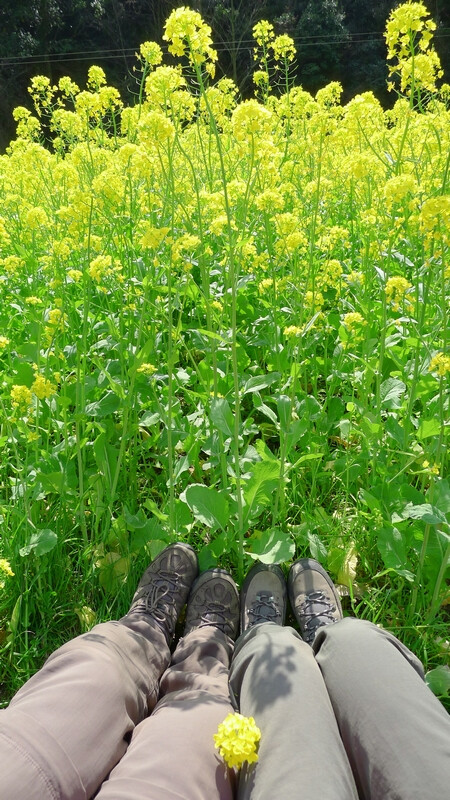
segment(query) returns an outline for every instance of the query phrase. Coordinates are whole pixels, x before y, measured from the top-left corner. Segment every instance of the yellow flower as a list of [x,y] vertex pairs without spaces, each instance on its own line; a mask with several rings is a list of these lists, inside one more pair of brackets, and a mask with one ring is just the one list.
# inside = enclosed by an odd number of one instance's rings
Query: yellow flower
[[401,302],[411,306],[410,301],[405,296],[412,288],[412,286],[406,279],[401,276],[395,276],[387,280],[385,290],[387,302],[392,302],[393,309],[397,311],[400,310]]
[[272,24],[265,20],[262,20],[253,26],[253,36],[261,48],[265,46],[274,39],[274,29]]
[[261,733],[259,729],[256,725],[253,717],[246,717],[238,713],[230,713],[218,727],[218,731],[214,736],[215,747],[217,748],[227,764],[230,768],[235,767],[240,768],[246,761],[251,764],[258,760],[257,749],[257,744],[261,737]]
[[285,34],[281,34],[273,41],[272,45],[275,61],[284,60],[291,62],[295,59],[296,51],[294,44],[294,40],[289,36]]
[[67,273],[67,275],[74,283],[78,283],[81,279],[83,274],[80,270],[76,269],[69,269]]
[[96,91],[107,82],[106,81],[104,70],[100,66],[92,65],[88,71],[88,75],[87,86],[95,91]]
[[354,329],[366,324],[366,321],[360,313],[356,312],[350,312],[344,315],[343,322],[344,327],[349,331],[353,331]]
[[290,326],[285,327],[283,332],[286,337],[286,338],[291,339],[297,338],[301,334],[302,330],[299,326],[292,325]]
[[149,64],[153,66],[160,64],[162,60],[162,51],[159,45],[155,42],[150,41],[146,41],[140,45],[140,52],[138,57],[145,61]]
[[4,558],[0,558],[0,572],[1,572],[9,577],[10,577],[14,576],[14,572],[12,570],[10,564],[8,560]]
[[31,387],[31,391],[40,399],[48,398],[55,394],[56,390],[56,386],[47,379],[41,375],[37,375]]
[[441,352],[439,352],[431,359],[428,370],[433,373],[436,373],[440,376],[444,376],[450,372],[450,357],[445,355]]
[[17,408],[18,407],[23,408],[21,409],[27,408],[31,405],[32,401],[32,393],[28,387],[24,385],[13,385],[11,391],[11,399],[13,407]]
[[3,336],[0,336],[0,350],[5,349],[10,342],[10,341],[7,337]]
[[[191,64],[199,66],[209,59],[211,63],[217,60],[217,52],[212,48],[211,29],[203,20],[199,13],[186,7],[181,7],[174,10],[170,15],[165,25],[164,40],[170,42],[168,49],[171,54],[177,56],[187,55]],[[208,72],[213,75],[213,66],[210,62]]]
[[110,275],[113,271],[112,266],[112,257],[109,255],[100,255],[91,261],[88,270],[90,277],[98,283],[106,276]]
[[256,86],[261,86],[266,87],[269,82],[269,76],[266,70],[258,70],[253,73],[253,81]]
[[150,376],[157,372],[157,369],[153,364],[149,363],[143,363],[138,367],[137,372],[145,375]]
[[151,225],[147,225],[144,229],[143,237],[139,240],[142,247],[155,249],[159,247],[166,236],[170,229],[169,227],[161,227],[159,228]]

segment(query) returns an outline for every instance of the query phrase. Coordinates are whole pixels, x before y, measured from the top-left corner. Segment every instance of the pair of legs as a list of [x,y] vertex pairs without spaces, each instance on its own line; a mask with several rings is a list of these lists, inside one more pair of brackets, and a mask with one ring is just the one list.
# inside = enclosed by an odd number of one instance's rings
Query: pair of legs
[[[43,668],[20,689],[6,710],[0,712],[0,800],[86,800],[94,795],[101,800],[176,800],[183,797],[232,799],[236,775],[225,767],[214,748],[213,736],[224,717],[233,710],[229,701],[228,676],[235,631],[224,618],[222,627],[200,624],[199,613],[208,611],[208,602],[202,603],[205,585],[191,595],[184,634],[172,655],[170,649],[175,623],[197,573],[197,559],[191,548],[175,544],[158,556],[146,572],[133,599],[129,613],[117,622],[103,623],[63,646],[48,659]],[[216,607],[238,608],[237,592],[231,578],[223,578],[222,592]]]
[[[59,649],[18,693],[7,710],[0,713],[0,800],[59,798],[81,800],[95,795],[102,800],[227,800],[266,800],[298,798],[405,800],[440,800],[447,795],[450,775],[450,722],[443,708],[423,683],[420,664],[395,638],[366,622],[340,618],[329,609],[314,591],[301,619],[306,639],[314,632],[312,647],[291,628],[285,628],[282,591],[273,591],[273,570],[258,571],[242,591],[241,632],[231,664],[230,680],[233,698],[243,714],[254,717],[262,732],[257,763],[241,771],[237,790],[235,772],[228,770],[212,744],[217,726],[232,709],[228,692],[228,674],[238,622],[237,592],[230,577],[218,571],[199,577],[189,596],[185,634],[171,658],[168,644],[176,618],[194,575],[192,567],[188,576],[164,561],[163,553],[137,592],[129,613],[120,622],[103,624]],[[299,607],[305,605],[302,593],[291,595],[291,604],[302,598]]]
[[[244,583],[241,600],[241,628],[245,631],[237,641],[230,674],[230,683],[241,714],[253,716],[261,731],[258,763],[244,766],[239,779],[238,800],[319,800],[441,800],[448,795],[450,784],[450,718],[425,684],[422,665],[414,655],[392,635],[369,622],[343,617],[339,597],[330,578],[320,565],[311,559],[300,559],[290,568],[287,584],[279,567],[254,566]],[[284,625],[288,596],[301,633]]]

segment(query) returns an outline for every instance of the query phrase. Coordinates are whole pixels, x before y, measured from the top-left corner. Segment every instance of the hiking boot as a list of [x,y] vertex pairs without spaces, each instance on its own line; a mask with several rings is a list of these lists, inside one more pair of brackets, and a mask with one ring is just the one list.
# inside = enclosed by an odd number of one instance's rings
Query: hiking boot
[[214,626],[233,639],[237,633],[239,621],[239,594],[235,582],[229,573],[223,569],[215,568],[206,571],[200,575],[193,585],[189,596],[187,608],[184,636],[197,628],[208,626]]
[[314,639],[317,629],[324,625],[337,622],[343,618],[343,614],[339,597],[332,581],[328,574],[318,562],[308,557],[297,561],[291,566],[288,578],[288,590],[291,607],[300,628],[301,635],[304,641],[311,645]]
[[278,565],[266,565],[259,563],[253,566],[245,580],[241,592],[241,615],[240,624],[242,633],[248,628],[263,622],[273,622],[279,625],[284,624],[286,614],[287,596],[286,584],[283,572]]
[[192,584],[198,573],[198,566],[196,553],[190,545],[183,543],[176,543],[168,546],[154,559],[144,573],[139,583],[131,604],[128,614],[135,614],[148,615],[161,627],[169,644],[173,636],[178,616],[187,599]]

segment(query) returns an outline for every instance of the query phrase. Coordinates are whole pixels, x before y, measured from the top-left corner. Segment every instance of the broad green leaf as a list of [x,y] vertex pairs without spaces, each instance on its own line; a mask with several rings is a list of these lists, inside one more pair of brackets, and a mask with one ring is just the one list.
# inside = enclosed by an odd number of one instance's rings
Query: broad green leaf
[[31,536],[28,544],[19,550],[20,555],[24,557],[28,555],[32,552],[37,556],[41,556],[51,551],[57,545],[57,534],[50,529],[42,529],[33,533]]
[[435,507],[428,503],[417,505],[412,504],[414,503],[408,503],[403,510],[402,515],[403,519],[420,519],[428,524],[437,524],[446,522],[445,516]]
[[244,395],[251,392],[259,391],[270,386],[274,383],[280,380],[280,373],[274,372],[264,375],[259,375],[251,377],[245,384],[242,391]]
[[88,404],[85,409],[86,415],[101,418],[107,416],[117,411],[121,403],[118,395],[112,391],[108,391],[99,401]]
[[214,398],[211,403],[210,418],[215,428],[224,434],[228,437],[232,437],[233,435],[234,418],[228,401],[224,398]]
[[290,423],[287,433],[285,434],[286,450],[286,455],[290,455],[289,454],[309,428],[309,424],[307,419],[300,419],[294,420]]
[[251,477],[245,482],[243,491],[245,503],[244,514],[245,527],[247,527],[249,522],[257,512],[260,506],[266,506],[271,502],[272,494],[278,483],[280,468],[280,463],[276,460],[271,461],[268,460],[254,463],[251,469]]
[[289,533],[278,528],[274,528],[261,532],[255,533],[246,540],[246,546],[252,548],[245,551],[252,559],[258,560],[265,564],[273,564],[288,561],[293,558],[295,551],[295,544]]
[[438,436],[441,430],[441,426],[440,422],[438,418],[433,418],[431,419],[422,419],[419,425],[417,432],[417,438],[421,441],[427,438],[434,436]]
[[407,568],[409,566],[405,543],[400,531],[395,526],[387,526],[378,530],[377,545],[385,566],[388,568],[396,570]]
[[444,514],[450,514],[450,485],[448,479],[441,479],[443,480],[436,481],[433,486],[433,504],[438,510]]
[[210,528],[214,530],[220,528],[224,531],[229,521],[229,506],[225,497],[212,487],[208,487],[202,484],[190,484],[181,497],[187,504],[198,521]]
[[383,406],[390,409],[395,409],[401,407],[402,402],[401,398],[406,390],[406,384],[402,381],[396,378],[389,378],[382,383],[380,388],[381,404]]
[[427,672],[425,676],[426,683],[435,695],[441,697],[450,695],[450,667],[446,665],[441,665]]

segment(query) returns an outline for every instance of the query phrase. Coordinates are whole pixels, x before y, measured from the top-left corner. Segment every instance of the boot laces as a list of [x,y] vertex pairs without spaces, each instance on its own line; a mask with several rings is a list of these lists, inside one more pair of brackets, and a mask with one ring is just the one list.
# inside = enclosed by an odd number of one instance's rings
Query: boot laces
[[315,590],[306,594],[305,599],[299,604],[298,609],[302,617],[303,637],[310,643],[314,638],[317,628],[323,625],[336,622],[334,615],[337,609],[335,604],[331,601],[329,597],[319,590]]
[[159,570],[157,574],[153,576],[149,588],[145,588],[142,596],[133,607],[133,611],[143,611],[151,615],[158,623],[166,623],[168,615],[173,609],[175,602],[174,596],[179,587],[179,574],[165,570]]
[[272,594],[269,592],[262,591],[257,593],[256,598],[248,612],[248,615],[250,619],[250,626],[254,625],[261,622],[266,622],[274,621],[281,616],[275,600]]
[[219,628],[224,632],[228,623],[229,626],[229,609],[227,605],[216,600],[210,600],[207,606],[200,616],[200,621],[197,627],[201,627],[213,625]]

